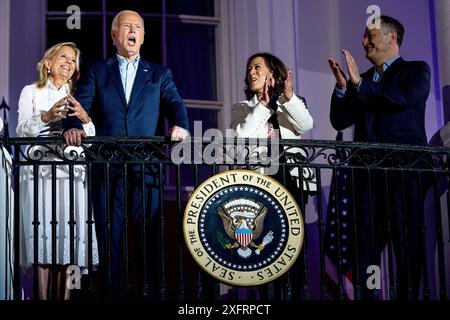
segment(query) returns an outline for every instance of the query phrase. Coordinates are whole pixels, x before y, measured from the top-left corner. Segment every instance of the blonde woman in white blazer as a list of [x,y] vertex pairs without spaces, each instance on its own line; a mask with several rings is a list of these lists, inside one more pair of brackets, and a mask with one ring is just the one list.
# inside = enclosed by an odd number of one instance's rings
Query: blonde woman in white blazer
[[[74,264],[80,267],[84,274],[87,270],[88,260],[88,209],[85,167],[81,165],[75,165],[73,170],[74,178],[71,183],[68,165],[56,165],[56,176],[53,177],[51,166],[41,164],[35,173],[33,166],[21,166],[20,186],[22,237],[22,249],[21,265],[28,270],[35,262],[35,252],[37,252],[38,276],[34,281],[38,281],[38,300],[46,300],[50,298],[49,292],[53,289],[51,270],[55,271],[57,282],[55,295],[57,299],[70,299],[70,292],[66,280],[68,266],[71,265],[71,241],[74,245]],[[89,136],[95,136],[95,126],[79,102],[70,95],[74,89],[74,83],[79,77],[80,72],[79,65],[80,51],[73,42],[61,42],[47,49],[38,64],[39,80],[23,88],[19,99],[17,137],[32,137],[61,136],[64,121],[70,109],[74,112],[70,115],[80,119],[83,123],[84,129]],[[40,161],[61,161],[60,157],[44,146],[27,147],[25,154],[32,159],[35,155]],[[98,252],[95,231],[92,227],[92,264],[98,265]],[[34,248],[35,236],[34,211],[34,198],[37,197],[38,215],[38,247]],[[83,159],[82,148],[69,147],[62,152],[70,159],[76,153]],[[74,193],[74,207],[71,213],[69,197],[72,182]],[[53,216],[53,202],[56,203],[57,224],[54,233]],[[56,255],[56,268],[52,269],[53,253]],[[34,194],[35,179],[37,180],[38,192]],[[55,239],[56,252],[53,251],[53,235]],[[74,238],[71,240],[71,225],[73,226]],[[51,185],[56,179],[56,189]]]
[[[279,138],[274,133],[274,127],[279,126],[279,136],[283,139],[301,139],[301,135],[313,128],[313,119],[307,108],[304,99],[294,94],[292,83],[292,73],[285,66],[281,60],[269,53],[258,53],[251,56],[248,60],[245,80],[246,86],[246,100],[236,103],[233,107],[231,115],[231,128],[235,130],[235,136],[242,138]],[[303,198],[303,209],[306,203],[308,193],[317,191],[316,182],[312,169],[303,168],[303,190],[308,192],[302,192]],[[290,176],[285,179],[292,179],[293,183],[287,183],[288,189],[299,188],[299,171],[297,167],[293,167],[290,171]],[[290,148],[289,153],[296,153],[305,157],[305,152],[300,148]],[[281,166],[275,178],[281,179]],[[273,120],[275,116],[277,120]]]

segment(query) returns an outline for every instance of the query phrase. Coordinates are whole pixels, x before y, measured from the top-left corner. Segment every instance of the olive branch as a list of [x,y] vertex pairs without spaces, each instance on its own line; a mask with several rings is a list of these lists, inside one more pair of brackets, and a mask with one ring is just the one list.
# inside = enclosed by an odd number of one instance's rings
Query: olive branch
[[225,249],[227,248],[227,244],[228,245],[232,242],[227,241],[226,237],[219,231],[216,232],[217,236],[217,239],[221,246]]

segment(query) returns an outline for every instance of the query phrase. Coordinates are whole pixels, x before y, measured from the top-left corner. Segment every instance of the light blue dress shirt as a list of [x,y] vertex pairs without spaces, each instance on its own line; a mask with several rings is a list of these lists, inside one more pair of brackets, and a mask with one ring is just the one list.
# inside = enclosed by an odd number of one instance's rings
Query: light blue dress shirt
[[133,60],[129,61],[125,58],[118,54],[117,55],[118,63],[122,82],[124,90],[127,103],[129,103],[131,93],[134,82],[136,75],[139,63],[140,56]]

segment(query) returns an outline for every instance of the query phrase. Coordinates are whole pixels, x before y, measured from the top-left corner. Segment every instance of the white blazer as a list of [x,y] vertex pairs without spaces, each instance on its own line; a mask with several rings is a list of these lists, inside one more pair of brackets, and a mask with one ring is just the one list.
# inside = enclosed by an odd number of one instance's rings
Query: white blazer
[[[250,100],[246,100],[236,103],[233,107],[231,114],[231,127],[235,132],[236,137],[243,138],[268,138],[268,120],[274,112],[274,111],[260,103],[256,95]],[[282,139],[301,139],[301,134],[313,128],[313,119],[308,110],[304,101],[294,94],[289,101],[283,101],[283,95],[278,100],[277,118],[280,128],[280,134]],[[313,170],[309,168],[303,168],[303,189],[310,191],[317,191],[316,181]],[[289,153],[299,153],[303,156],[307,156],[302,148],[290,148]],[[293,167],[290,172],[293,177],[299,177],[298,167]],[[299,186],[298,180],[296,185]],[[261,149],[256,152],[261,152]]]

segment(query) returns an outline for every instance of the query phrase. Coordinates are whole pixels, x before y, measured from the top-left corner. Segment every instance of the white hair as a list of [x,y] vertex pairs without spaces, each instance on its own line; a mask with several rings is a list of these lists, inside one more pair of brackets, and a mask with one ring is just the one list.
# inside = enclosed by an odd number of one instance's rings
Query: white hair
[[141,19],[142,21],[142,30],[144,30],[144,20],[142,17],[138,12],[130,10],[123,10],[116,14],[112,22],[111,27],[111,31],[114,31],[118,29],[118,25],[119,19],[122,14],[130,13],[138,15]]

